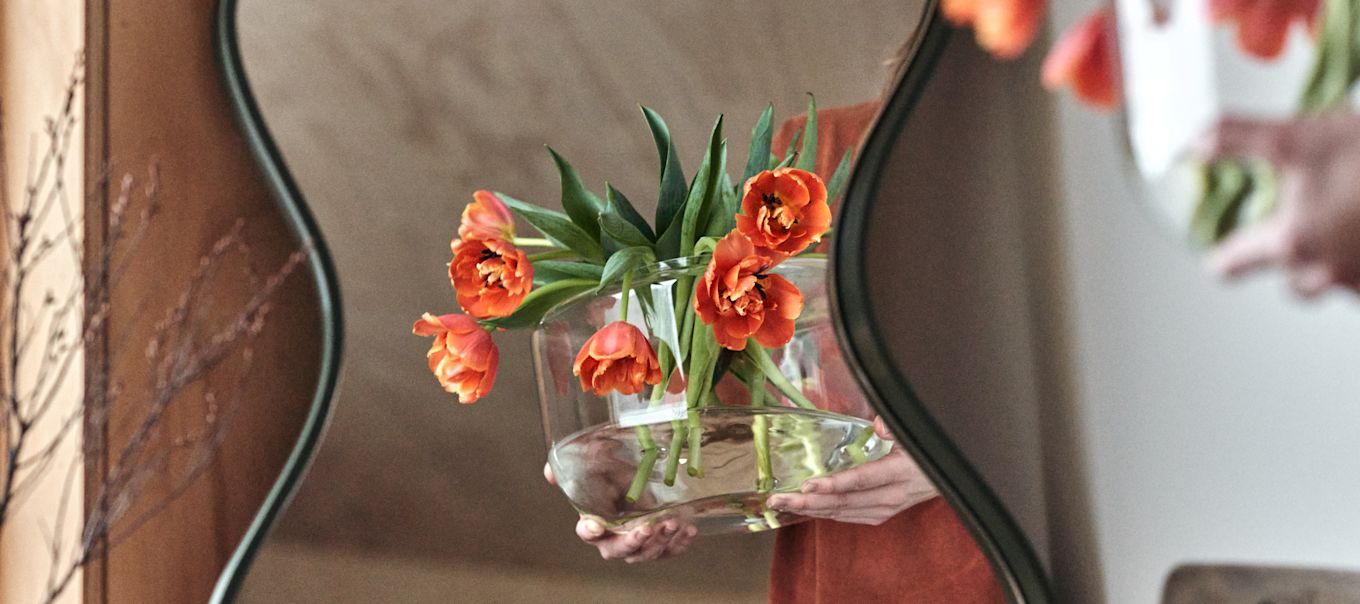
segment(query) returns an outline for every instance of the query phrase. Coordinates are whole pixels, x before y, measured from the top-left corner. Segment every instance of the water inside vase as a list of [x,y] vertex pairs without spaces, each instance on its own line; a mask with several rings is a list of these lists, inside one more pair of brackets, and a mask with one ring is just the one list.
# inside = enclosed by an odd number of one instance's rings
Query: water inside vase
[[[701,431],[698,461],[683,443],[690,439],[684,424],[660,423],[637,428],[611,424],[597,425],[574,434],[554,444],[549,457],[558,484],[580,513],[598,516],[613,530],[622,532],[644,524],[672,519],[698,528],[700,534],[763,530],[802,520],[798,516],[770,511],[763,505],[771,493],[797,491],[805,479],[841,471],[882,457],[891,449],[891,442],[877,438],[869,421],[827,412],[775,407],[708,407],[697,410],[695,420]],[[768,450],[767,480],[759,485],[762,450]],[[769,434],[765,443],[757,442],[757,433]],[[666,479],[672,465],[674,480],[668,486]],[[648,436],[655,446],[643,446]],[[637,500],[630,500],[629,491],[634,491]]]

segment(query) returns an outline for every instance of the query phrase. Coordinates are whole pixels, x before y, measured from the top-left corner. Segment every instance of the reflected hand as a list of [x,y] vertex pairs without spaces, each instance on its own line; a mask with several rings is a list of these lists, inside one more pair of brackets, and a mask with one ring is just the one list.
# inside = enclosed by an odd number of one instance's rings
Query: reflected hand
[[1301,297],[1312,298],[1337,285],[1360,292],[1360,168],[1360,116],[1339,112],[1276,122],[1230,119],[1222,121],[1204,144],[1205,159],[1258,157],[1274,164],[1279,180],[1277,210],[1266,220],[1231,236],[1217,247],[1210,259],[1210,268],[1227,278],[1234,278],[1262,268],[1277,267],[1287,271],[1292,289]]
[[[661,559],[678,555],[685,551],[697,535],[697,527],[683,525],[675,519],[667,520],[658,525],[645,525],[622,534],[612,532],[606,529],[605,524],[596,517],[582,515],[576,526],[576,534],[583,542],[595,546],[604,560],[623,560],[630,564]],[[556,485],[555,478],[549,465],[544,465],[544,475],[548,483]]]
[[[807,480],[802,485],[799,493],[781,494],[770,497],[766,504],[774,509],[806,516],[859,524],[879,525],[908,508],[937,496],[938,491],[916,464],[900,447],[895,447],[887,455],[880,459],[834,474]],[[875,430],[881,439],[896,440],[879,417],[875,422]]]

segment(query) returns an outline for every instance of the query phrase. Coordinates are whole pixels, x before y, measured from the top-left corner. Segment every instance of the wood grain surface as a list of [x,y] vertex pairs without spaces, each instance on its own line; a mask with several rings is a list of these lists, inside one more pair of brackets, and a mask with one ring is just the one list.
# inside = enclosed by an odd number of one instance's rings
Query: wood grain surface
[[[89,21],[104,33],[103,46],[90,55],[101,85],[94,125],[102,126],[102,159],[111,174],[143,176],[151,163],[159,164],[164,204],[128,273],[113,291],[109,339],[132,343],[107,357],[112,377],[135,386],[149,378],[141,353],[164,309],[169,308],[209,247],[242,219],[255,271],[265,274],[275,271],[298,246],[286,229],[237,130],[220,84],[211,37],[215,3],[211,0],[113,0]],[[228,436],[213,467],[163,513],[113,550],[102,566],[102,590],[91,591],[94,603],[205,602],[219,573],[282,467],[308,408],[316,381],[319,333],[312,282],[307,274],[296,271],[276,294],[266,328],[254,345],[253,363],[230,420]],[[205,413],[205,394],[229,392],[239,378],[241,364],[228,361],[200,388],[192,389],[172,405],[160,446],[171,446],[174,436],[199,426]],[[212,284],[210,306],[204,314],[209,324],[218,325],[243,305],[252,292],[240,265],[228,265]],[[139,408],[131,404],[117,411],[109,429],[109,450],[115,450],[132,434],[128,419],[138,417]],[[113,196],[117,178],[101,197],[105,202]],[[169,484],[151,483],[150,490],[167,489]]]

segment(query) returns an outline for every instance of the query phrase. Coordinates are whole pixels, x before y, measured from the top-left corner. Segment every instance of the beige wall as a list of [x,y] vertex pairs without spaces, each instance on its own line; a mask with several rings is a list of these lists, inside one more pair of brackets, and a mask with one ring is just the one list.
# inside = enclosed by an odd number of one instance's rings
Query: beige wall
[[[4,164],[8,167],[4,196],[11,209],[21,200],[32,157],[43,150],[43,121],[61,110],[65,90],[83,42],[83,2],[78,0],[8,0],[0,3],[0,103],[3,107]],[[81,438],[78,430],[64,441],[46,475],[6,522],[0,545],[0,602],[39,602],[45,596],[50,564],[47,554],[58,518],[56,511],[68,475],[72,477],[67,501],[72,505],[61,524],[62,546],[67,557],[79,532],[83,498],[80,465],[69,475]],[[28,295],[22,302],[29,308],[37,308],[48,290],[66,291],[78,279],[79,258],[66,247],[55,252],[34,275]],[[79,361],[69,372],[53,410],[33,428],[31,442],[45,442],[56,432],[59,422],[80,404],[83,369]],[[82,212],[83,171],[83,130],[78,123],[71,135],[70,159],[62,175],[68,188],[66,204],[77,222]],[[18,385],[32,387],[37,354],[27,354],[21,361]],[[37,224],[34,231],[52,236],[63,227],[61,219],[51,219]],[[77,577],[60,602],[80,602],[80,581]],[[70,333],[80,332],[79,316],[68,320]],[[76,117],[83,118],[78,102]],[[26,456],[34,449],[28,445]]]
[[[494,187],[538,204],[557,205],[558,184],[544,142],[564,153],[597,190],[607,178],[639,204],[651,207],[655,193],[655,150],[636,106],[645,102],[667,117],[691,171],[715,115],[726,110],[733,156],[744,157],[750,128],[766,101],[775,101],[780,118],[800,112],[809,90],[827,107],[877,97],[885,74],[882,65],[912,28],[920,6],[912,1],[732,3],[554,2],[404,0],[392,3],[243,0],[241,25],[246,59],[267,119],[335,251],[343,286],[349,331],[345,380],[332,427],[307,481],[274,538],[283,543],[382,556],[416,558],[449,565],[587,574],[656,592],[659,586],[762,600],[770,552],[768,535],[705,539],[680,560],[637,566],[605,563],[571,534],[575,513],[540,477],[545,455],[526,333],[499,336],[503,366],[495,394],[472,407],[460,407],[440,391],[422,364],[426,343],[408,333],[421,311],[450,312],[454,307],[444,270],[458,213],[474,189]],[[294,581],[327,581],[325,565],[289,575]],[[253,597],[267,601],[279,586],[255,582]]]

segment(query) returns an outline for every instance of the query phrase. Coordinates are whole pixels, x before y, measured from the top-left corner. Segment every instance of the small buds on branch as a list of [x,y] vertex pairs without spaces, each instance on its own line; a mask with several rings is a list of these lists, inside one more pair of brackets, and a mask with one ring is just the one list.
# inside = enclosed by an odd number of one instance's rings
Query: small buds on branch
[[[105,232],[97,247],[86,249],[81,208],[74,205],[67,182],[71,143],[75,136],[84,65],[77,61],[57,114],[46,121],[19,199],[9,199],[3,135],[0,131],[0,204],[4,211],[4,254],[0,261],[0,312],[0,371],[0,534],[17,518],[15,512],[40,485],[55,484],[60,498],[57,507],[42,521],[50,564],[43,599],[52,602],[69,587],[80,568],[128,538],[185,493],[212,464],[225,439],[252,366],[254,343],[264,330],[277,290],[307,256],[300,250],[261,277],[241,219],[200,256],[186,281],[161,284],[179,290],[168,309],[151,308],[148,294],[118,288],[127,274],[163,269],[167,259],[138,252],[163,204],[158,164],[152,161],[144,178],[123,175],[112,188],[100,179],[96,186],[112,194],[105,209]],[[103,349],[103,370],[88,371],[83,396],[69,388],[87,350]],[[111,337],[109,318],[115,291],[120,298],[119,330]],[[82,513],[78,532],[71,535],[69,519]],[[129,384],[110,375],[147,376]],[[143,347],[127,340],[151,332]],[[84,475],[85,496],[72,492]],[[243,285],[249,289],[244,301],[238,297]],[[229,270],[240,266],[245,278]],[[146,296],[132,304],[125,299]]]

